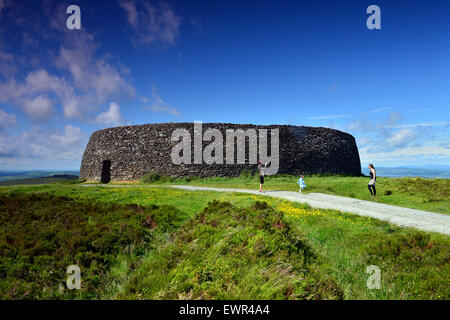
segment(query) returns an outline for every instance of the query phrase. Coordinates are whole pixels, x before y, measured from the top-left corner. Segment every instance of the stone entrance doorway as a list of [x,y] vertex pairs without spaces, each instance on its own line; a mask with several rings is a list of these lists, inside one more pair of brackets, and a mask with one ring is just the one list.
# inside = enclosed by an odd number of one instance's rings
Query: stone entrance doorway
[[101,181],[101,183],[109,183],[111,180],[110,167],[111,169],[111,162],[110,160],[106,160],[102,162]]

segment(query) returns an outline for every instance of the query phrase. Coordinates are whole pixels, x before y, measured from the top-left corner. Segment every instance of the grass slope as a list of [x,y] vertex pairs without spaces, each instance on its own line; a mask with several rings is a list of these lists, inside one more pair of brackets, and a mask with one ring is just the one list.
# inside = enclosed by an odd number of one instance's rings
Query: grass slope
[[319,274],[312,274],[310,267],[314,260],[315,255],[307,240],[285,220],[282,212],[278,212],[263,202],[256,202],[253,206],[245,208],[237,208],[226,202],[213,201],[181,229],[174,234],[174,240],[167,245],[161,247],[147,259],[132,277],[124,291],[119,297],[131,299],[141,298],[150,299],[326,299],[338,299],[343,297],[343,291],[332,280],[322,280]]
[[[369,178],[361,177],[319,176],[306,176],[305,180],[307,187],[304,192],[314,192],[323,193],[379,202],[388,204],[440,213],[450,214],[450,179],[404,178],[393,178],[377,177],[377,197],[371,197],[367,187]],[[259,177],[246,173],[238,177],[186,178],[174,179],[153,174],[148,175],[142,179],[141,183],[160,185],[181,184],[229,188],[259,189]],[[298,177],[287,175],[266,176],[264,188],[268,190],[298,191],[297,181]]]
[[[49,193],[55,196],[73,197],[81,201],[93,201],[104,203],[136,204],[146,206],[162,204],[175,207],[186,220],[195,228],[200,228],[202,224],[189,222],[202,212],[209,202],[216,200],[229,202],[234,208],[247,208],[259,201],[265,202],[276,211],[283,213],[283,218],[295,232],[304,236],[316,256],[314,263],[309,265],[310,272],[323,280],[329,280],[342,290],[344,299],[449,299],[448,280],[450,272],[450,240],[448,236],[434,233],[419,232],[412,229],[396,227],[386,222],[331,210],[317,210],[301,204],[243,193],[196,192],[159,187],[106,188],[98,187],[82,187],[78,185],[56,185],[0,187],[0,194],[8,194],[12,192],[27,194]],[[108,273],[114,280],[102,294],[100,298],[143,297],[157,297],[156,290],[144,292],[140,291],[141,296],[136,293],[145,286],[133,280],[134,273],[157,261],[161,262],[160,270],[178,273],[181,269],[175,266],[169,268],[163,264],[166,254],[177,250],[173,245],[180,236],[172,232],[170,237],[159,240],[158,251],[146,251],[142,256],[142,267],[132,268],[128,262],[128,254],[120,253]],[[366,286],[367,277],[366,267],[373,264],[380,266],[382,274],[382,288],[378,290],[369,290]],[[186,246],[177,257],[186,263],[191,260]],[[206,260],[205,265],[214,265],[209,259],[213,256],[214,250],[203,255]],[[178,284],[173,279],[161,277],[162,283]],[[169,296],[176,291],[160,291],[163,296]],[[210,294],[199,289],[197,295]],[[164,239],[173,239],[173,244]],[[219,235],[221,230],[215,230]],[[211,243],[212,248],[217,244]]]

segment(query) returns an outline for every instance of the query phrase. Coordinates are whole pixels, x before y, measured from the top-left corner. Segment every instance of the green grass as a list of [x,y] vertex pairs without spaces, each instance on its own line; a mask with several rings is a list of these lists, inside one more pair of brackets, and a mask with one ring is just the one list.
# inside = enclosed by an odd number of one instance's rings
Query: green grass
[[[404,178],[393,178],[377,177],[377,197],[371,197],[367,187],[369,178],[365,177],[316,176],[306,176],[305,180],[307,187],[304,192],[308,193],[312,192],[323,193],[373,201],[388,204],[440,213],[450,214],[450,179]],[[259,189],[259,177],[245,174],[239,177],[184,178],[176,179],[154,175],[142,180],[143,184],[165,185],[176,184],[230,188]],[[287,175],[279,175],[275,176],[266,176],[264,188],[270,190],[298,191],[297,181],[298,177]]]
[[[250,284],[249,279],[237,284],[228,291],[217,284],[227,282],[220,277],[212,285],[216,291],[208,291],[206,284],[198,283],[188,287],[192,290],[178,291],[182,286],[181,278],[193,280],[198,272],[202,272],[201,265],[207,266],[216,275],[216,251],[221,245],[202,236],[204,250],[197,251],[195,256],[189,256],[188,244],[180,244],[179,240],[207,226],[200,224],[198,218],[211,200],[228,201],[233,207],[230,212],[246,211],[258,201],[262,201],[274,208],[273,212],[283,213],[283,221],[290,226],[293,233],[301,235],[315,255],[315,260],[308,266],[306,276],[318,283],[330,283],[321,291],[298,291],[300,297],[340,297],[335,293],[342,292],[344,299],[449,299],[448,280],[449,276],[450,240],[448,236],[435,233],[429,233],[393,226],[386,222],[331,210],[317,210],[298,203],[241,193],[197,192],[160,187],[136,186],[124,188],[84,187],[77,185],[56,185],[0,187],[0,195],[13,191],[26,194],[38,194],[49,193],[55,196],[67,196],[81,201],[92,200],[102,203],[136,204],[146,206],[163,204],[175,208],[183,217],[184,227],[159,243],[157,248],[145,251],[135,268],[130,268],[128,253],[118,252],[109,270],[110,280],[105,279],[105,288],[99,298],[121,298],[126,297],[141,298],[176,297],[177,292],[184,293],[179,297],[248,297],[238,291]],[[379,266],[382,273],[382,290],[369,290],[366,286],[366,267],[373,264]],[[160,284],[146,290],[151,277],[137,276],[146,270],[160,261],[159,270],[165,274],[159,278]],[[220,228],[211,233],[212,239],[226,239],[223,229],[233,229],[227,216]],[[281,291],[270,293],[272,285],[251,297],[281,297],[286,283],[281,281]],[[176,253],[181,264],[172,266],[165,264],[167,257]],[[226,272],[252,270],[248,267],[227,269],[225,261],[219,266]],[[252,219],[243,225],[244,229],[252,230],[256,220]],[[217,220],[217,212],[211,212],[206,221]],[[265,282],[261,279],[251,290],[264,286]],[[225,259],[233,266],[233,252]],[[206,261],[194,269],[195,261]],[[248,242],[252,237],[242,238]],[[271,236],[265,233],[264,238]],[[190,267],[183,270],[182,266]]]
[[[127,253],[127,265],[132,266],[153,244],[154,238],[172,230],[180,224],[183,214],[173,207],[164,206],[160,207],[154,206],[122,205],[117,203],[95,202],[52,195],[47,193],[34,194],[12,193],[0,196],[0,299],[72,299],[76,298],[91,299],[104,295],[105,283],[111,282],[107,274],[111,266],[116,263],[116,256]],[[83,289],[79,291],[64,290],[60,292],[60,287],[65,289],[65,270],[70,265],[76,265],[81,268]]]
[[338,299],[343,297],[342,290],[332,281],[320,278],[320,274],[311,272],[311,268],[315,255],[307,240],[285,220],[282,213],[276,211],[263,202],[256,202],[253,206],[245,208],[234,207],[228,202],[220,202],[214,201],[185,225],[182,229],[174,234],[174,240],[158,249],[149,257],[133,275],[127,285],[117,297],[131,299],[307,299]]

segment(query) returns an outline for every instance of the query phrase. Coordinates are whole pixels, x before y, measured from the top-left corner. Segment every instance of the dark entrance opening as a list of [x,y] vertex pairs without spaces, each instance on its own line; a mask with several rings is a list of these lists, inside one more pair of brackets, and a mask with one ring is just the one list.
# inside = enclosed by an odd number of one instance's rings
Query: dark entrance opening
[[101,183],[109,183],[111,180],[110,170],[111,166],[111,162],[110,160],[106,160],[102,162],[101,181]]

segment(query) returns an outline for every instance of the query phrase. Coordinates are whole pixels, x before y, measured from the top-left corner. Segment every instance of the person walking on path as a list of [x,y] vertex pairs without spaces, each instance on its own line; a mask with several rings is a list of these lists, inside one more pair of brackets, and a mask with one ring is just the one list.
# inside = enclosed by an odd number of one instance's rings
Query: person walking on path
[[306,184],[304,180],[304,175],[303,173],[297,182],[298,185],[299,183],[299,192],[302,192],[302,189],[306,188]]
[[368,186],[369,191],[372,196],[376,196],[376,190],[375,186],[376,182],[376,171],[373,165],[374,164],[369,164],[368,167],[370,171],[370,180]]
[[261,160],[258,160],[258,166],[260,181],[260,190],[258,190],[262,193],[264,193],[264,190],[262,189],[264,182],[264,169],[269,166],[270,162],[263,164]]

